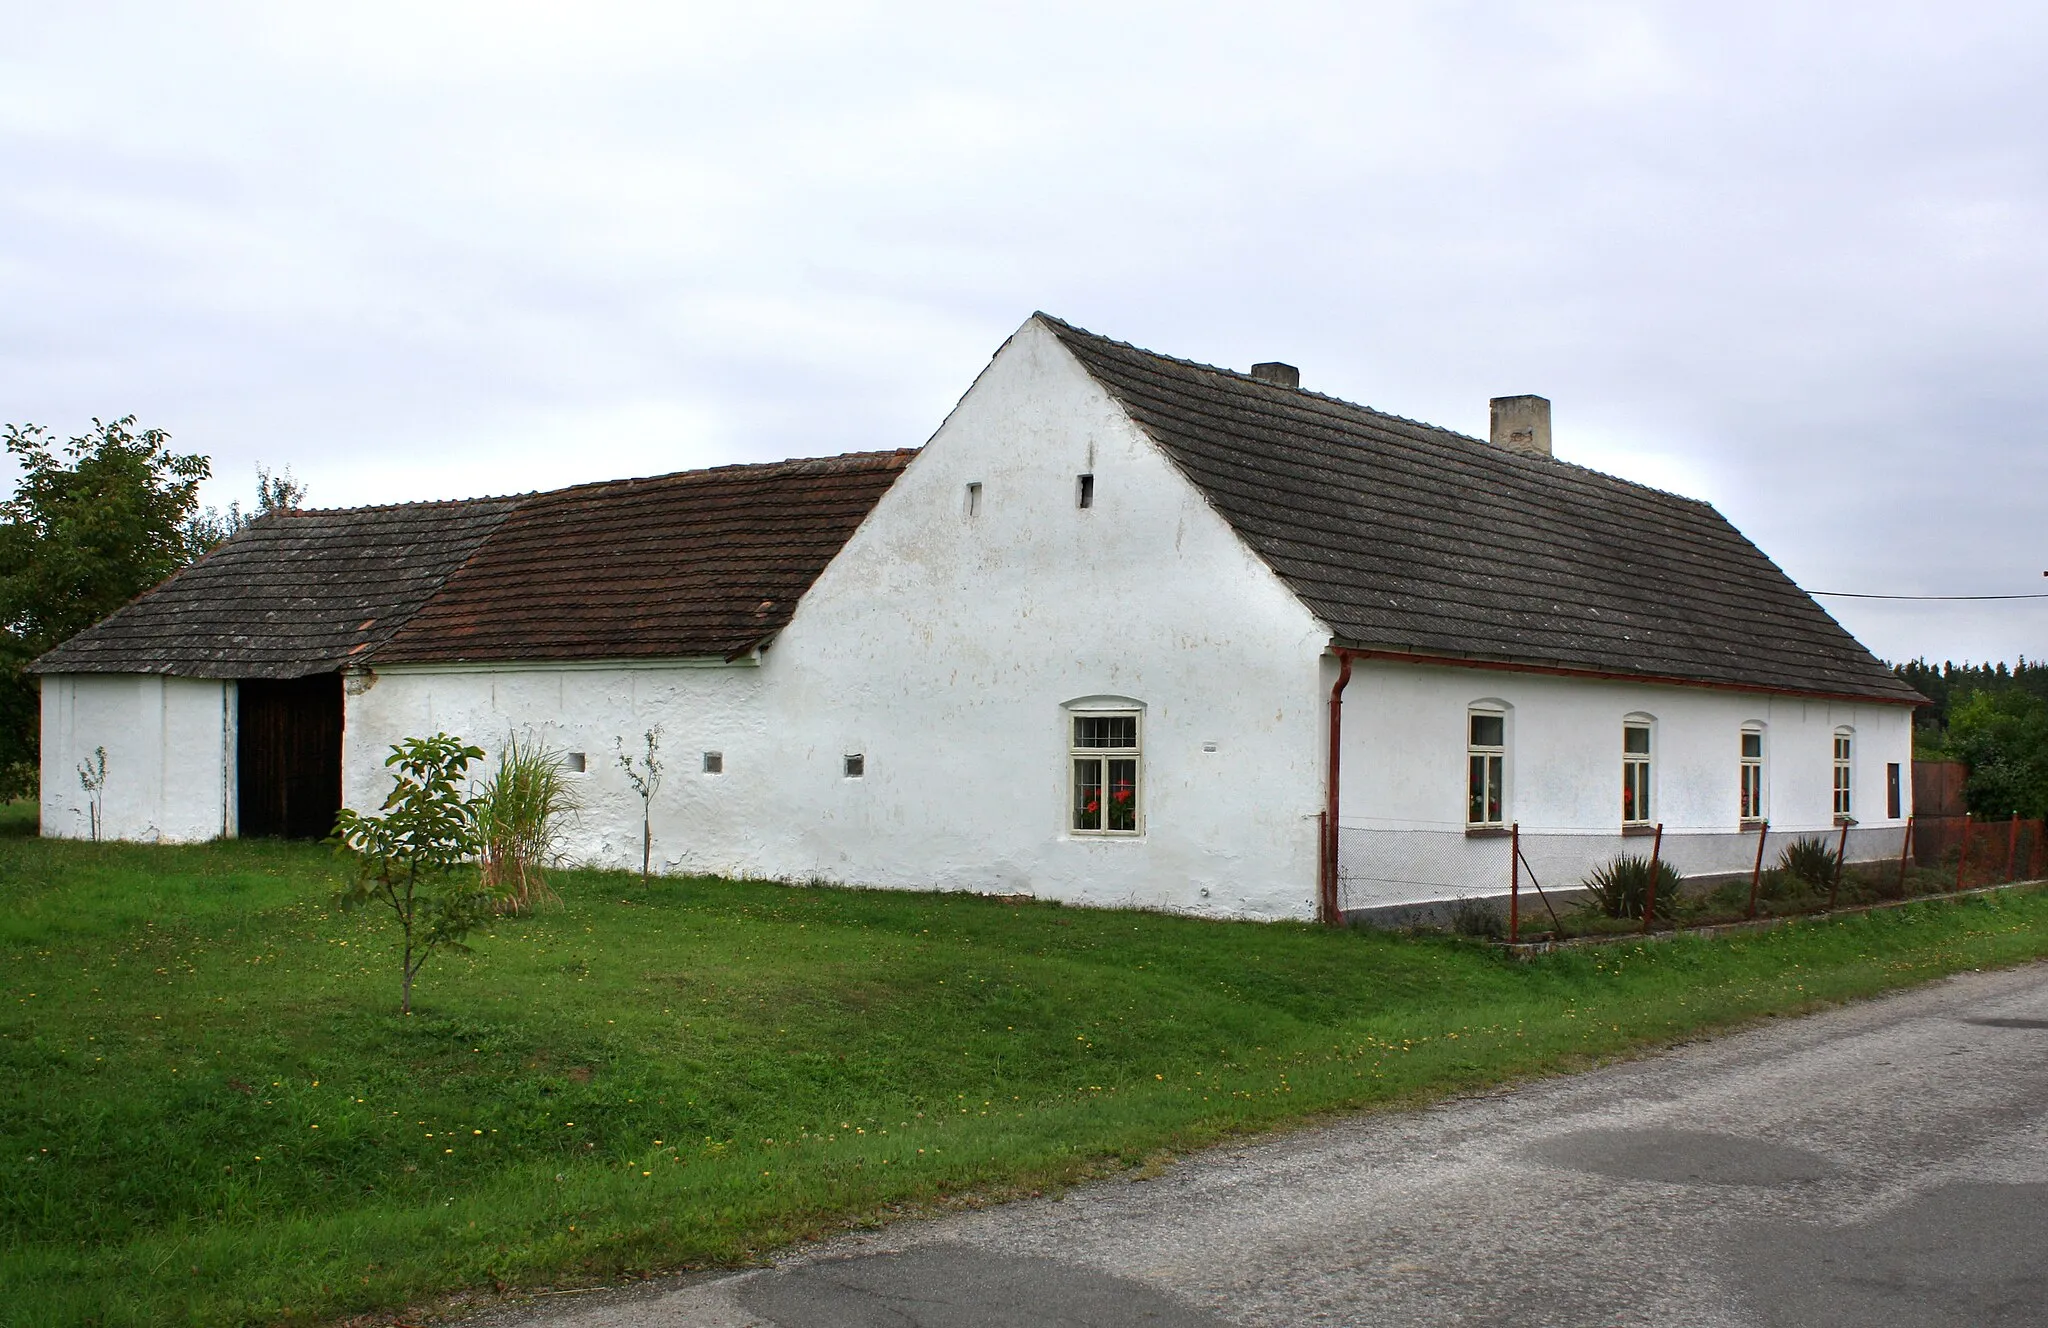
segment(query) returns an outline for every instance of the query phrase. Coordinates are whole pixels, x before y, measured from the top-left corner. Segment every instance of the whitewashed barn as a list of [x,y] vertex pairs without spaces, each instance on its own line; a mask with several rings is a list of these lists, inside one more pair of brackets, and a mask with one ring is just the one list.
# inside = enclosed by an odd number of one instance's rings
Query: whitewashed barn
[[93,808],[76,770],[104,747],[103,833],[142,840],[321,831],[340,803],[373,809],[388,786],[382,757],[398,738],[448,730],[495,752],[509,734],[532,734],[577,764],[584,807],[565,844],[570,859],[638,866],[641,805],[615,760],[658,725],[665,776],[653,805],[655,859],[662,870],[1009,894],[1280,919],[1505,891],[1510,867],[1501,837],[1520,825],[1533,870],[1556,872],[1663,827],[1660,852],[1691,871],[1746,869],[1758,824],[1832,834],[1853,824],[1852,858],[1895,852],[1909,808],[1911,692],[1710,506],[1554,460],[1542,398],[1498,399],[1489,442],[1304,391],[1284,364],[1238,373],[1161,357],[1037,314],[1009,338],[924,448],[693,472],[511,498],[274,515],[37,663],[43,682],[43,833],[90,834]]

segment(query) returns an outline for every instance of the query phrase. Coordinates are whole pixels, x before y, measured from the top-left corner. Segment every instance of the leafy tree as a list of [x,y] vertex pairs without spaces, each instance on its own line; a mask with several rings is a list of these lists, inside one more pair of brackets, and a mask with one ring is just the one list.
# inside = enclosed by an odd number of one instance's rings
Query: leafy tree
[[380,904],[390,909],[404,931],[401,1014],[409,1015],[413,980],[428,958],[439,948],[467,952],[463,937],[493,916],[494,900],[467,865],[480,849],[477,806],[458,786],[472,761],[483,759],[485,752],[443,732],[429,738],[408,738],[394,745],[384,764],[397,769],[392,790],[378,815],[365,816],[349,808],[340,811],[331,842],[355,864],[351,884],[338,898],[343,908]]
[[198,555],[190,527],[200,483],[211,475],[206,457],[170,451],[168,434],[158,429],[137,430],[133,415],[107,422],[94,419],[93,431],[60,444],[42,425],[4,425],[4,446],[21,470],[13,496],[0,505],[0,799],[32,792],[37,781],[39,713],[37,685],[23,670],[35,657],[117,609]]
[[303,506],[308,492],[307,487],[293,476],[288,465],[281,474],[274,474],[260,463],[257,467],[257,498],[254,513],[245,513],[238,501],[231,501],[225,513],[210,506],[188,518],[186,528],[188,544],[198,552],[207,552],[248,527],[255,519],[275,512],[295,510]]
[[2048,817],[2048,702],[2030,691],[2011,688],[2001,691],[1974,691],[1952,705],[1944,747],[1945,752],[1971,768],[1964,792],[1971,810],[1981,815],[2001,817],[2016,811],[2024,817]]

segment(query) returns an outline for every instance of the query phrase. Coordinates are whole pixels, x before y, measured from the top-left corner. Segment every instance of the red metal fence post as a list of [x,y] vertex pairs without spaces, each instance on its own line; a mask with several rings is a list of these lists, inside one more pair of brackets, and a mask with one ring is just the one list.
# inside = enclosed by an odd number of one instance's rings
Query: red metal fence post
[[1661,841],[1664,827],[1661,822],[1656,825],[1651,858],[1649,877],[1646,894],[1642,932],[1647,933],[1650,929],[1652,920],[1654,916],[1660,872],[1661,852]]
[[1905,885],[1909,859],[1912,851],[1915,825],[1915,817],[1909,816],[1906,823],[1902,844],[1897,885],[1899,894],[1903,897],[1905,893]]
[[1839,888],[1846,862],[1846,839],[1850,827],[1846,821],[1841,825],[1837,853],[1837,865],[1831,884],[1828,907],[1831,912],[1836,906]]
[[2008,848],[2008,856],[2004,875],[2007,882],[2014,879],[2013,871],[2016,857],[2020,820],[2018,810],[2015,809],[2009,821]]
[[1968,860],[1972,828],[1972,813],[1966,812],[1963,819],[1962,840],[1959,852],[1957,872],[1953,888],[1953,892],[1960,892],[1963,887],[1965,869]]
[[1753,920],[1758,914],[1761,864],[1764,858],[1768,825],[1768,820],[1760,823],[1758,844],[1753,867],[1751,889],[1747,916]]
[[1521,856],[1519,852],[1519,822],[1514,822],[1511,828],[1511,876],[1509,938],[1510,944],[1519,943],[1519,881]]

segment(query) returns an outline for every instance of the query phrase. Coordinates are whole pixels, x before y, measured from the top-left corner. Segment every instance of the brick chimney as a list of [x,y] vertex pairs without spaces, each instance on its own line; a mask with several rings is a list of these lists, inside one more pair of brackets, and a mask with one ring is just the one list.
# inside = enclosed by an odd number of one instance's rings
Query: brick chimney
[[1490,399],[1491,427],[1490,434],[1493,445],[1521,452],[1546,456],[1552,456],[1551,402],[1546,398],[1535,394]]
[[1252,365],[1249,375],[1261,381],[1288,388],[1299,388],[1300,382],[1299,369],[1295,366],[1281,362],[1263,362]]

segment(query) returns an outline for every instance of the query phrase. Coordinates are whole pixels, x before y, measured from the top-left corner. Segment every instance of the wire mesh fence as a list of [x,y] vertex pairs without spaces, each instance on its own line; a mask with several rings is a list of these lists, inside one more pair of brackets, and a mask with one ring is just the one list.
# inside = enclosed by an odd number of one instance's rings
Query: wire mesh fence
[[[1607,908],[1614,925],[1633,917],[1638,925],[1723,921],[1876,902],[2043,876],[2048,869],[2048,835],[2039,819],[1983,823],[1970,818],[1928,818],[1887,826],[1749,827],[1731,831],[1648,827],[1598,832],[1515,828],[1482,830],[1344,823],[1335,837],[1338,903],[1345,913],[1484,900],[1496,912],[1506,902],[1508,926],[1559,932],[1601,928],[1588,923],[1589,909]],[[1616,872],[1640,883],[1635,897],[1613,892]],[[1602,881],[1610,888],[1593,898],[1588,886]]]
[[1955,872],[1956,889],[2010,881],[2039,879],[2048,874],[2048,838],[2042,819],[2013,817],[2003,820],[1980,820],[1968,815],[1957,817],[1915,817],[1913,824],[1913,859],[1920,868]]

